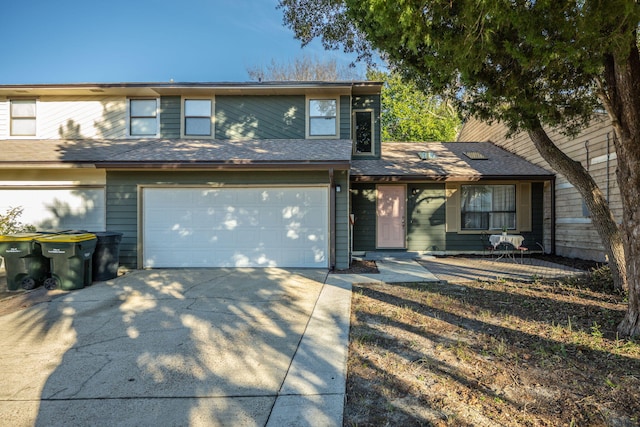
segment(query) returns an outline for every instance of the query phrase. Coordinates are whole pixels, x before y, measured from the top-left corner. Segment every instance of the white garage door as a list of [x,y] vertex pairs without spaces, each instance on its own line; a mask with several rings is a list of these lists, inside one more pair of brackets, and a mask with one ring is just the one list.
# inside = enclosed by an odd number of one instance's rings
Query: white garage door
[[0,189],[0,211],[3,215],[10,208],[20,207],[24,210],[18,219],[21,223],[33,225],[39,230],[45,231],[75,229],[81,229],[95,231],[105,230],[105,193],[104,188],[14,188],[10,189]]
[[303,267],[326,268],[328,263],[328,187],[264,188],[143,188],[143,267]]

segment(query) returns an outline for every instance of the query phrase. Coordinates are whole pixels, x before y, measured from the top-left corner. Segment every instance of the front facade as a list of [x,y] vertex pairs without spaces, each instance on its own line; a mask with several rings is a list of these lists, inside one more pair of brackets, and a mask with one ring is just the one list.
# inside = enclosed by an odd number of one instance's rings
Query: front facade
[[[415,152],[441,151],[445,145],[380,144],[380,82],[270,82],[264,83],[152,83],[41,85],[0,85],[0,212],[17,205],[23,208],[22,222],[32,224],[41,230],[81,229],[91,231],[122,231],[120,263],[130,268],[191,267],[284,267],[347,268],[352,251],[388,250],[434,252],[476,251],[481,248],[480,231],[506,227],[537,240],[543,216],[536,212],[542,187],[553,178],[547,171],[524,162],[514,169],[501,167],[494,157],[477,168],[463,159],[463,151],[443,151],[438,159],[421,160],[419,166],[404,162],[403,170],[390,168],[390,163],[402,156],[413,159]],[[502,161],[522,161],[498,148]],[[481,149],[494,154],[495,147],[488,145]]]
[[[605,251],[598,234],[591,221],[590,215],[581,195],[562,174],[558,174],[554,186],[547,189],[545,199],[550,202],[546,206],[554,207],[553,211],[546,212],[546,216],[556,218],[553,222],[545,225],[545,240],[548,248],[563,256],[600,261],[606,261]],[[576,136],[570,137],[562,134],[556,129],[548,129],[549,135],[559,148],[576,161],[581,163],[590,174],[603,193],[616,220],[620,222],[622,218],[622,202],[617,183],[616,173],[617,161],[613,143],[614,131],[606,114],[602,114],[596,118]],[[526,133],[519,133],[508,138],[506,127],[498,123],[490,125],[479,120],[469,119],[463,127],[459,136],[458,141],[489,141],[539,166],[550,169],[549,165],[541,156]]]

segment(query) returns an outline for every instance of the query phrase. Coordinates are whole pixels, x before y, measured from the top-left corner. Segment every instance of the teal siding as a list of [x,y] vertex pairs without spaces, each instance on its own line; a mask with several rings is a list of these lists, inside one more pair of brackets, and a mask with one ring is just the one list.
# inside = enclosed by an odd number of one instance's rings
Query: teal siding
[[[256,185],[329,184],[329,175],[327,171],[307,172],[253,172],[249,174],[244,172],[129,172],[108,171],[107,176],[107,230],[120,232],[124,233],[120,247],[120,264],[130,268],[137,268],[138,248],[138,184],[167,184],[198,185],[217,184],[240,185]],[[346,190],[336,196],[336,268],[344,268],[348,267],[348,217],[347,213],[348,199]],[[336,183],[340,184],[343,189],[347,189],[347,173],[339,172],[336,177]]]
[[349,203],[348,181],[349,177],[347,171],[340,171],[335,174],[334,179],[336,184],[341,186],[341,192],[336,194],[336,262],[335,269],[345,269],[349,267],[349,240],[350,236],[349,213],[348,209]]
[[160,101],[160,136],[163,138],[180,138],[181,116],[181,96],[163,96]]
[[445,203],[446,201],[444,184],[409,184],[407,190],[407,248],[411,251],[441,251],[445,249],[446,220]]
[[215,138],[220,139],[305,139],[305,96],[216,96],[215,101]]
[[381,100],[380,95],[368,95],[364,96],[355,96],[352,101],[352,110],[363,110],[372,109],[374,117],[374,133],[373,138],[374,152],[373,156],[366,154],[359,154],[358,157],[371,157],[380,158],[381,154],[381,126],[380,122],[381,106]]
[[340,96],[340,108],[339,106],[340,113],[339,123],[340,139],[352,139],[351,116],[351,96]]
[[[543,199],[544,183],[532,183],[531,187],[532,227],[532,232],[522,232],[521,234],[524,238],[523,246],[531,250],[540,250],[536,242],[543,243],[544,204]],[[480,234],[459,234],[455,232],[448,232],[446,235],[446,249],[449,251],[482,251],[485,244],[481,239]]]
[[375,184],[353,184],[351,190],[351,196],[352,212],[355,216],[355,223],[353,229],[353,251],[372,251],[376,249],[376,189]]

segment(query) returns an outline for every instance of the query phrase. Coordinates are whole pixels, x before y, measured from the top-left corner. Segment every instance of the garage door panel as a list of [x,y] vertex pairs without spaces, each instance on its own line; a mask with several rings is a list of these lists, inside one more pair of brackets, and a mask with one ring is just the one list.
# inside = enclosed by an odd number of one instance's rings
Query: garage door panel
[[292,267],[327,267],[328,233],[328,189],[324,187],[306,187],[302,188],[235,188],[213,189],[181,188],[146,188],[143,193],[144,228],[143,233],[143,254],[145,267],[265,267],[269,266]]

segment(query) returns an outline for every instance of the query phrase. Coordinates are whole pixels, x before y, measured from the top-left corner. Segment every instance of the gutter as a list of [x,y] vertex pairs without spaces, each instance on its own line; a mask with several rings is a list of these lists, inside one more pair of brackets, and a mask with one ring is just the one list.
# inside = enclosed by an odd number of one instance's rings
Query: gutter
[[158,162],[129,161],[125,162],[96,162],[94,167],[102,169],[132,169],[175,170],[194,170],[198,169],[211,170],[329,170],[349,170],[350,166],[349,162],[267,162],[263,163],[247,161],[219,162]]

